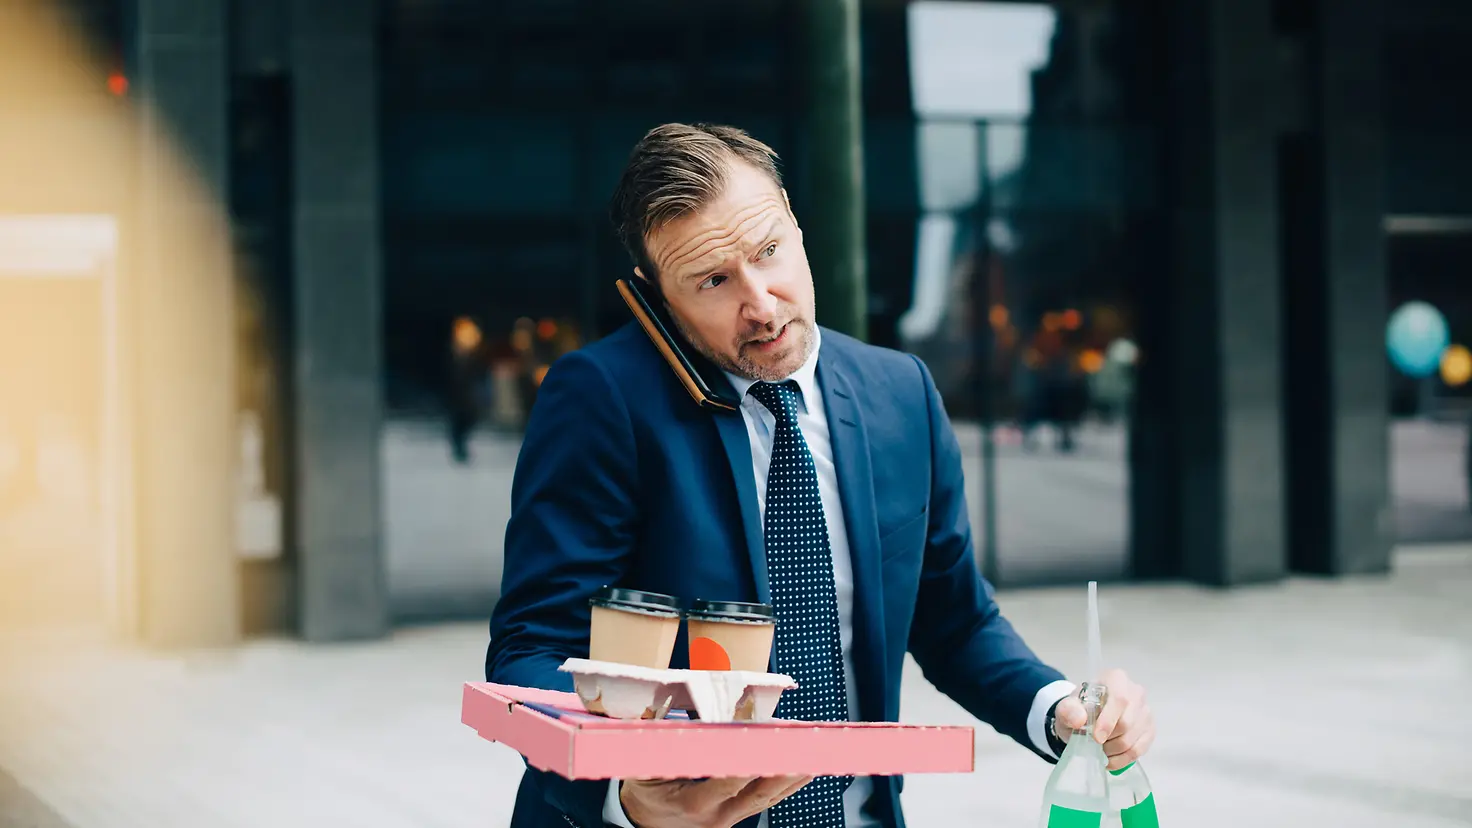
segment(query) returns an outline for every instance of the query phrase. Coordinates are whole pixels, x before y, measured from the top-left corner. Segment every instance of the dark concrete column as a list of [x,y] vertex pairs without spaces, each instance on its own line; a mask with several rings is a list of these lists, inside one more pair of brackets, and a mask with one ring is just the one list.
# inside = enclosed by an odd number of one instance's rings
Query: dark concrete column
[[810,142],[808,157],[811,206],[803,212],[804,242],[811,264],[815,286],[818,322],[862,339],[867,338],[868,293],[861,93],[860,0],[807,0],[801,4],[806,16],[808,67],[807,123]]
[[300,570],[299,615],[302,635],[309,640],[336,640],[378,636],[386,632],[389,620],[382,555],[379,438],[381,419],[381,258],[379,228],[379,141],[376,66],[376,3],[335,0],[298,0],[290,5],[294,192],[294,258],[295,540]]
[[136,335],[133,456],[138,576],[137,628],[143,641],[162,646],[210,646],[230,643],[238,637],[239,619],[234,531],[236,437],[234,403],[233,283],[225,202],[228,183],[227,91],[227,0],[135,0],[129,22],[131,60],[141,106],[138,180],[139,216],[131,235],[132,269],[128,302]]
[[1383,340],[1387,309],[1384,219],[1384,129],[1382,109],[1382,0],[1317,0],[1302,39],[1304,47],[1305,130],[1287,143],[1283,196],[1295,208],[1285,216],[1292,311],[1286,322],[1290,338],[1288,389],[1290,478],[1292,482],[1291,563],[1295,569],[1324,575],[1388,571],[1393,535],[1389,501],[1388,392]]
[[[1172,413],[1169,438],[1175,503],[1156,507],[1171,510],[1177,519],[1175,547],[1165,568],[1205,584],[1231,585],[1280,578],[1286,571],[1280,363],[1279,275],[1275,163],[1281,80],[1276,62],[1271,0],[1206,0],[1168,5],[1172,111],[1169,134],[1174,211],[1167,352],[1145,353],[1145,359],[1166,362]],[[1151,520],[1148,510],[1136,510],[1136,520]]]
[[1383,344],[1387,274],[1384,217],[1385,127],[1383,117],[1383,0],[1321,0],[1320,101],[1316,110],[1321,123],[1325,175],[1328,344],[1333,444],[1332,554],[1321,568],[1306,560],[1307,568],[1337,574],[1385,571],[1389,568],[1392,531],[1389,501],[1388,384]]

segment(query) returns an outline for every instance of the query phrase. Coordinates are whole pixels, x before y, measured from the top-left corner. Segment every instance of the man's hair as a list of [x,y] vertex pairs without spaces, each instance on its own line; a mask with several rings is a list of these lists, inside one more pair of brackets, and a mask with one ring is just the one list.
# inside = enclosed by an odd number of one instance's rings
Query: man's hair
[[645,237],[656,228],[701,209],[715,199],[726,186],[730,162],[742,161],[769,175],[780,189],[782,182],[775,151],[739,128],[721,125],[669,123],[650,130],[633,149],[611,200],[610,214],[620,241],[645,276],[657,285],[658,277],[646,250]]

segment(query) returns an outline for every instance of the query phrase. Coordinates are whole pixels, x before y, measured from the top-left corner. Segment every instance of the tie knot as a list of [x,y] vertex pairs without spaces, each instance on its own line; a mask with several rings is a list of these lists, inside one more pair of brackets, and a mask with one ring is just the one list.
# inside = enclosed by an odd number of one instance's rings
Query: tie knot
[[798,389],[795,382],[789,380],[779,383],[757,382],[750,387],[749,393],[772,412],[778,424],[792,425],[796,423],[797,413]]

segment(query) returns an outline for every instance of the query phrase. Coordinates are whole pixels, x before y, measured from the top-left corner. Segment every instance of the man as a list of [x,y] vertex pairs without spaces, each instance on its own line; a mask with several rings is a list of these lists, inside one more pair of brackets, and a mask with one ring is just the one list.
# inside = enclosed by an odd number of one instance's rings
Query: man
[[[959,450],[931,376],[919,360],[816,327],[812,280],[799,229],[769,148],[733,127],[669,124],[649,132],[634,149],[614,198],[613,218],[636,266],[634,275],[656,288],[693,354],[722,370],[741,412],[712,413],[695,405],[636,324],[561,359],[546,376],[518,462],[506,539],[503,593],[491,620],[488,681],[570,691],[571,679],[556,669],[567,657],[587,657],[590,596],[605,583],[695,598],[771,602],[778,616],[773,668],[797,678],[799,689],[784,695],[778,716],[803,719],[897,720],[904,655],[911,652],[929,680],[981,720],[1047,759],[1055,759],[1063,734],[1084,724],[1084,711],[1061,674],[1040,662],[1003,618],[975,566],[965,504]],[[529,769],[518,794],[513,828],[560,825],[689,826],[771,825],[901,826],[899,778],[799,778],[576,782]],[[1155,729],[1142,690],[1119,671],[1099,677],[1111,692],[1096,729],[1116,769],[1147,750]],[[672,666],[686,665],[683,632]]]

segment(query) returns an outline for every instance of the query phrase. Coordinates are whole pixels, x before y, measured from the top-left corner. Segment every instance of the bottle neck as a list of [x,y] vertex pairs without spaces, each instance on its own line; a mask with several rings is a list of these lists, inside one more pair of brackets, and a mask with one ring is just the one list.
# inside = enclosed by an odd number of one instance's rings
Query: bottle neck
[[1099,713],[1107,701],[1107,688],[1100,684],[1085,683],[1081,688],[1078,695],[1086,714],[1086,721],[1084,729],[1074,731],[1089,736],[1093,735]]

